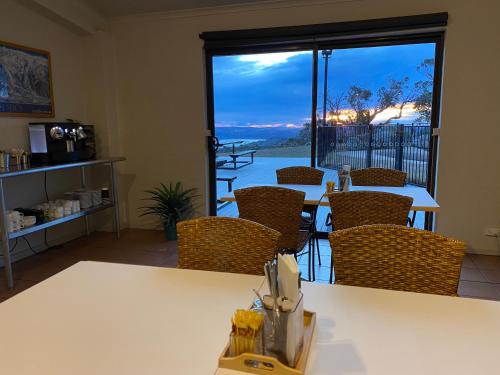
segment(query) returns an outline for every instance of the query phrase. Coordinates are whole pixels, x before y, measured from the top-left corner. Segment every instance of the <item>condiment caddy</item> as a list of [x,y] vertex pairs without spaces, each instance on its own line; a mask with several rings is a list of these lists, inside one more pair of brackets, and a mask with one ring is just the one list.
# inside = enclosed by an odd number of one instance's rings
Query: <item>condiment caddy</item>
[[255,374],[270,375],[304,375],[316,320],[316,314],[303,309],[303,303],[304,297],[300,291],[300,275],[298,266],[293,255],[278,255],[277,262],[268,262],[264,268],[269,294],[262,296],[255,290],[258,297],[253,306],[250,310],[238,310],[233,317],[232,323],[232,330],[229,342],[219,359],[219,367]]

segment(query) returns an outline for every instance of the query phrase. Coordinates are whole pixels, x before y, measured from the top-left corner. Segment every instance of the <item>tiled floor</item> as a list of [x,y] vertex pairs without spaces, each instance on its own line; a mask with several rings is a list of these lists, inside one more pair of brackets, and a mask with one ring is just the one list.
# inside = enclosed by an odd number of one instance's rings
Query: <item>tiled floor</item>
[[[15,281],[15,289],[10,291],[6,289],[4,282],[0,282],[0,302],[24,290],[82,260],[88,260],[169,267],[174,267],[177,263],[177,251],[176,242],[165,242],[163,232],[144,230],[123,230],[120,240],[116,240],[114,234],[98,232],[93,234],[88,238],[84,237],[37,255],[32,256],[16,263],[13,266]],[[480,255],[467,255],[464,260],[459,288],[459,296],[500,300],[500,257]],[[320,247],[322,266],[316,265],[316,281],[322,283],[328,283],[330,271],[331,252],[327,240],[320,240]],[[299,264],[303,273],[307,278],[307,256],[299,258]]]
[[14,289],[9,291],[6,287],[3,278],[3,269],[0,269],[2,277],[0,283],[0,302],[80,261],[87,260],[144,265],[174,267],[177,263],[177,249],[176,242],[167,242],[162,231],[136,230],[122,230],[122,237],[118,241],[113,233],[95,232],[89,238],[85,237],[72,241],[60,247],[51,249],[38,255],[34,255],[18,262],[13,265],[13,270],[15,282]]

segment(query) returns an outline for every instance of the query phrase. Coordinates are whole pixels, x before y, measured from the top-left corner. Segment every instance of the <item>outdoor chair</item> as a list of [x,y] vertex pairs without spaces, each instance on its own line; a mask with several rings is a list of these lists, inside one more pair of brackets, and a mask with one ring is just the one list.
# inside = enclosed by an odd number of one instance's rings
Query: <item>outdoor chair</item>
[[282,233],[278,245],[279,252],[292,254],[296,257],[305,254],[304,249],[307,243],[308,245],[307,255],[308,253],[309,280],[314,279],[314,254],[311,250],[311,234],[309,230],[301,230],[301,214],[304,203],[305,193],[298,191],[279,187],[263,186],[235,190],[234,194],[236,199],[238,209],[240,218],[256,222]]
[[278,184],[289,184],[312,185],[321,185],[323,180],[324,172],[320,170],[311,167],[299,166],[293,166],[291,167],[282,168],[276,170],[277,180]]
[[329,234],[329,239],[332,250],[332,257],[335,269],[335,284],[346,285],[445,295],[456,296],[465,248],[465,243],[432,232],[395,225],[368,225],[333,232]]
[[276,254],[280,233],[257,223],[237,218],[217,217],[206,217],[177,223],[179,257],[178,268],[260,275],[264,274],[263,268],[265,263],[273,259]]
[[[353,186],[387,186],[402,187],[406,184],[407,173],[398,170],[385,168],[368,168],[351,171],[351,181]],[[408,217],[407,221],[410,226],[413,226],[416,218],[416,211],[414,211],[412,217]]]
[[[317,185],[322,185],[324,173],[325,172],[311,167],[299,166],[293,166],[291,167],[282,168],[276,170],[277,182],[279,184]],[[319,265],[321,265],[321,258],[319,244],[319,238],[317,230],[316,221],[318,205],[304,205],[303,209],[301,229],[310,230],[312,235],[312,251],[317,251]]]
[[364,169],[352,170],[350,173],[351,181],[352,185],[357,186],[388,186],[403,187],[406,181],[407,173],[397,170],[385,168],[368,168]]

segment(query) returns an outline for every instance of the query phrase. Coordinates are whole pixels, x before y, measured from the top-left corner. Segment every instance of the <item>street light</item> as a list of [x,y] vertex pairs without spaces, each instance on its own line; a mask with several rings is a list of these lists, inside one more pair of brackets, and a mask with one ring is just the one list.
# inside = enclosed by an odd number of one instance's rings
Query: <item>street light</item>
[[323,126],[327,125],[326,124],[326,106],[327,98],[328,78],[328,60],[332,54],[332,50],[322,50],[322,56],[323,56],[325,60],[324,81],[323,105]]

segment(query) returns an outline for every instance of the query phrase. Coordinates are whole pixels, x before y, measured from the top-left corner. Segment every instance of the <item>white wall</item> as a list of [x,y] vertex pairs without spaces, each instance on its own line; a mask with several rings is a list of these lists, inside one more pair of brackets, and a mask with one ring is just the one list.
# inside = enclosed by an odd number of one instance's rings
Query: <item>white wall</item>
[[481,234],[485,226],[500,224],[500,177],[497,172],[500,159],[497,147],[500,136],[500,125],[495,115],[499,100],[500,71],[496,68],[500,57],[498,45],[500,33],[497,17],[500,12],[500,2],[492,0],[469,1],[463,0],[382,0],[374,1],[322,1],[296,2],[234,8],[222,7],[213,10],[189,11],[117,19],[113,22],[110,36],[114,57],[107,57],[114,67],[110,85],[116,85],[116,100],[109,104],[116,116],[117,131],[113,141],[118,143],[129,160],[123,171],[128,177],[127,193],[129,205],[125,219],[134,227],[145,227],[151,224],[138,216],[137,209],[144,190],[160,183],[181,180],[187,187],[195,186],[205,193],[207,188],[207,173],[204,131],[206,127],[203,54],[199,32],[207,31],[297,25],[399,16],[448,11],[450,16],[446,45],[446,55],[442,109],[442,136],[440,154],[437,198],[442,208],[437,218],[437,231],[467,241],[471,251],[498,253],[496,241]]
[[[61,25],[45,17],[16,1],[2,0],[0,15],[0,40],[46,50],[51,53],[56,117],[47,121],[61,120],[72,118],[87,121],[87,97],[85,89],[86,80],[83,59],[85,55],[84,47],[86,40],[82,35],[78,35]],[[43,190],[43,175],[34,175],[6,180],[7,202],[9,208],[22,207],[29,207],[46,199]],[[45,121],[41,119],[20,117],[6,117],[0,116],[0,149],[7,150],[14,148],[21,148],[29,150],[29,143],[27,129],[27,123],[34,121]],[[58,198],[60,193],[79,186],[79,171],[74,171],[52,173],[48,174],[48,191],[51,199]],[[50,245],[82,235],[82,224],[75,222],[50,229],[48,233],[48,240]],[[44,246],[42,232],[27,237],[36,250],[41,250]],[[21,238],[13,256],[16,259],[30,254],[24,242]]]

